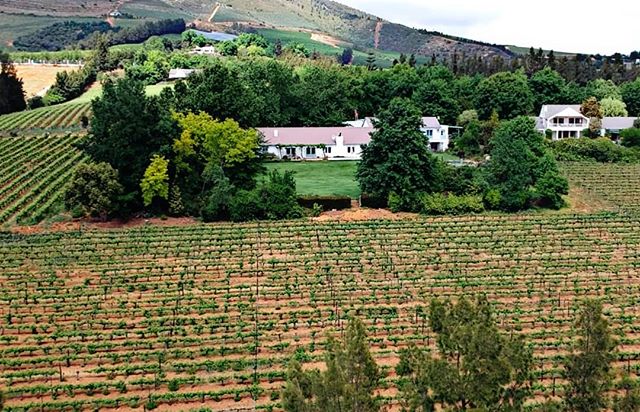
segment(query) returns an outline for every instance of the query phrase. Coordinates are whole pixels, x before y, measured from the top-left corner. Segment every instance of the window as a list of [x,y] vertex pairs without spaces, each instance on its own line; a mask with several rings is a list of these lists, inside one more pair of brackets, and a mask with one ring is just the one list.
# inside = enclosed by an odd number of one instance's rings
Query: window
[[347,153],[355,153],[355,147],[351,146],[347,146]]
[[296,149],[292,147],[287,147],[285,150],[286,155],[289,156],[295,156],[296,152],[295,154]]
[[306,147],[306,155],[308,156],[315,155],[316,153],[316,148],[314,147]]
[[332,150],[331,147],[326,147],[325,149],[325,153],[330,154],[331,154]]
[[426,132],[426,136],[428,137],[432,137],[433,135],[433,130],[427,130]]

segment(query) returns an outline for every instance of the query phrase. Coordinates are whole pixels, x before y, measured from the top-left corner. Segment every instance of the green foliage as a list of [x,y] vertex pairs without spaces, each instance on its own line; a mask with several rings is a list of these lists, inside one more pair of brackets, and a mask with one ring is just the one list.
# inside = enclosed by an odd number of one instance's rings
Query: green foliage
[[632,128],[621,131],[620,136],[622,145],[626,147],[633,147],[637,148],[640,147],[640,128],[636,128]]
[[144,176],[140,183],[144,205],[146,206],[150,206],[155,198],[168,200],[169,192],[169,180],[168,169],[169,163],[163,156],[155,155],[151,158],[151,162],[144,173]]
[[[509,211],[523,210],[529,208],[535,200],[541,201],[542,205],[557,206],[561,195],[566,193],[567,184],[560,175],[554,160],[546,151],[542,135],[534,129],[533,121],[525,116],[509,121],[503,122],[497,130],[492,144],[491,159],[488,166],[488,183],[500,192],[501,203],[500,208]],[[544,180],[538,184],[539,180],[544,176]],[[532,190],[537,186],[538,192]]]
[[105,33],[114,29],[105,21],[95,22],[79,22],[68,20],[70,21],[61,22],[46,26],[28,35],[21,36],[15,39],[14,43],[14,47],[19,50],[28,51],[38,51],[42,50],[53,51],[63,50],[77,44],[78,42],[87,38],[94,33]]
[[118,196],[122,193],[122,187],[118,181],[118,173],[108,163],[90,163],[79,165],[72,178],[69,186],[65,193],[65,204],[68,210],[81,209],[84,215],[89,215],[99,217],[105,219],[109,214],[113,213],[117,205]]
[[472,109],[470,109],[462,112],[457,118],[457,125],[465,128],[471,123],[479,120],[477,111]]
[[640,153],[636,150],[625,147],[628,143],[632,147],[635,137],[630,137],[626,144],[625,141],[625,136],[632,136],[637,133],[632,128],[630,132],[624,130],[621,134],[623,146],[618,145],[607,138],[587,139],[589,138],[571,139],[564,139],[557,141],[548,143],[550,146],[557,160],[564,161],[574,161],[589,160],[606,163],[616,163],[621,162],[634,163],[640,161]]
[[120,182],[124,188],[124,192],[136,204],[135,199],[140,199],[140,183],[151,158],[161,152],[168,153],[174,138],[178,133],[166,104],[158,97],[147,97],[142,83],[129,79],[122,79],[115,82],[108,80],[103,84],[103,95],[92,102],[93,116],[89,135],[84,145],[86,151],[95,162],[107,162],[118,171]]
[[522,409],[528,396],[533,393],[533,358],[531,349],[525,345],[523,340],[515,335],[505,336],[498,331],[491,307],[485,298],[479,298],[474,304],[463,297],[457,304],[432,300],[430,307],[430,327],[437,335],[438,357],[415,346],[401,350],[399,363],[396,368],[396,373],[403,378],[400,385],[402,407],[407,411],[424,412],[442,409],[513,411]]
[[432,193],[440,188],[439,169],[437,165],[437,160],[431,155],[425,138],[420,129],[422,124],[420,112],[408,99],[393,99],[388,109],[382,112],[377,123],[377,130],[373,132],[370,144],[363,148],[362,159],[358,166],[356,176],[363,192],[377,196],[387,198],[390,192],[394,192],[403,199],[413,199],[417,193]]
[[310,57],[311,53],[304,44],[300,43],[289,43],[283,48],[283,52],[291,54],[295,56],[307,58]]
[[24,110],[26,107],[22,80],[18,78],[15,68],[8,55],[4,53],[0,50],[0,114],[4,114]]
[[587,92],[589,96],[593,96],[599,101],[609,98],[617,100],[621,100],[622,98],[620,90],[618,86],[611,80],[597,79],[590,82],[587,86]]
[[290,171],[286,171],[282,174],[277,170],[272,170],[268,175],[268,179],[253,190],[241,190],[236,193],[231,200],[229,206],[229,212],[232,221],[244,221],[265,219],[272,220],[300,218],[303,214],[302,209],[297,202],[295,179]]
[[621,95],[623,100],[627,106],[627,110],[631,116],[640,116],[640,78],[638,78],[632,82],[624,83],[621,87]]
[[620,389],[624,391],[624,396],[615,395],[613,403],[613,412],[636,412],[640,410],[640,388],[637,383],[630,376],[624,376],[619,386]]
[[482,196],[476,195],[458,195],[438,193],[420,196],[420,212],[427,215],[455,215],[480,213],[485,210]]
[[325,355],[326,370],[322,372],[315,370],[304,372],[298,362],[294,360],[290,363],[287,374],[287,382],[282,394],[282,406],[286,412],[375,412],[380,410],[379,402],[374,396],[374,391],[378,386],[381,374],[370,352],[364,324],[358,318],[354,318],[349,321],[343,342],[339,342],[330,337]]
[[482,137],[483,133],[482,123],[477,120],[471,120],[465,127],[463,134],[461,136],[454,140],[454,144],[457,151],[464,153],[465,156],[474,156],[482,153],[482,145],[483,141]]
[[611,335],[609,324],[602,314],[602,303],[592,300],[588,300],[583,303],[581,311],[575,325],[578,330],[579,337],[571,352],[567,357],[564,366],[564,373],[568,383],[565,394],[565,401],[569,411],[597,411],[605,409],[609,404],[605,393],[611,386],[613,377],[611,369],[616,343]]
[[627,117],[628,113],[626,108],[626,104],[621,100],[608,97],[601,100],[600,103],[604,117]]
[[561,104],[570,102],[567,98],[566,83],[565,79],[556,71],[546,66],[545,68],[535,73],[529,80],[529,85],[534,97],[534,110],[539,110],[543,104]]
[[498,113],[499,117],[503,119],[511,119],[518,116],[525,115],[529,115],[533,113],[534,98],[527,82],[527,78],[523,72],[500,72],[489,77],[481,81],[478,86],[475,103],[481,118],[488,119],[494,110]]
[[56,73],[56,80],[53,86],[47,92],[44,97],[44,101],[46,105],[51,105],[61,103],[75,98],[83,94],[88,86],[96,80],[96,71],[91,63],[80,69],[72,71],[64,71]]

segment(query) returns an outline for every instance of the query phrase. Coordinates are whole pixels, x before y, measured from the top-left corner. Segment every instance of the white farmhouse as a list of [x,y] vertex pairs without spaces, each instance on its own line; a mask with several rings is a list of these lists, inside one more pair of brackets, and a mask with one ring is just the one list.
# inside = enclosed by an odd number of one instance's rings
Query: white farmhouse
[[[450,127],[445,125],[441,125],[439,121],[436,117],[423,117],[421,130],[425,135],[428,138],[430,149],[435,152],[443,152],[449,149],[450,139],[449,131]],[[345,122],[345,125],[356,128],[373,128],[376,118],[366,117],[365,118],[353,121]]]
[[536,122],[536,128],[544,134],[547,130],[551,130],[551,139],[555,141],[566,138],[576,138],[581,136],[581,132],[589,127],[590,119],[584,116],[580,111],[580,105],[543,105],[539,116]]
[[370,127],[312,127],[290,128],[260,128],[256,129],[264,136],[263,151],[272,155],[279,159],[299,159],[312,160],[317,159],[340,160],[360,160],[362,151],[362,145],[368,145],[371,139],[370,134],[374,129]]

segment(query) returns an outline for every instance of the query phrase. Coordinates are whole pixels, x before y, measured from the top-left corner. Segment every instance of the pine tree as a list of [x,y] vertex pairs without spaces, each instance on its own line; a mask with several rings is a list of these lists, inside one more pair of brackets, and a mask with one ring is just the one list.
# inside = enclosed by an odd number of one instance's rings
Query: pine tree
[[0,51],[0,114],[10,113],[26,109],[26,104],[25,100],[22,80],[18,78],[17,72],[8,55]]
[[282,408],[288,412],[376,412],[380,410],[379,402],[374,396],[374,391],[378,386],[381,374],[370,352],[364,324],[358,318],[353,318],[349,323],[346,330],[344,341],[340,342],[332,338],[329,339],[327,351],[325,355],[326,371],[321,373],[316,370],[305,372],[297,361],[292,361],[288,368],[286,386],[282,393]]
[[565,400],[568,410],[584,412],[605,410],[609,404],[605,392],[611,387],[612,381],[611,363],[614,359],[613,353],[617,344],[611,335],[608,321],[603,316],[601,303],[590,299],[584,303],[576,325],[579,334],[579,338],[570,355],[567,356],[564,366],[568,386],[565,396]]

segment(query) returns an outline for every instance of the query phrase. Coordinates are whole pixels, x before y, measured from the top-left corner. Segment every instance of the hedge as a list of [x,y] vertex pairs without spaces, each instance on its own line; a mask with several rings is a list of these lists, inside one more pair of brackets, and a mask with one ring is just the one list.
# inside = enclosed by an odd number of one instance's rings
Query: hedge
[[363,193],[360,198],[360,206],[365,207],[379,209],[383,209],[388,207],[388,202],[387,198],[382,197],[378,197],[371,195]]
[[331,210],[339,210],[351,208],[352,199],[347,196],[302,196],[298,198],[298,204],[303,207],[309,209],[313,208],[314,204],[321,205],[324,211]]

